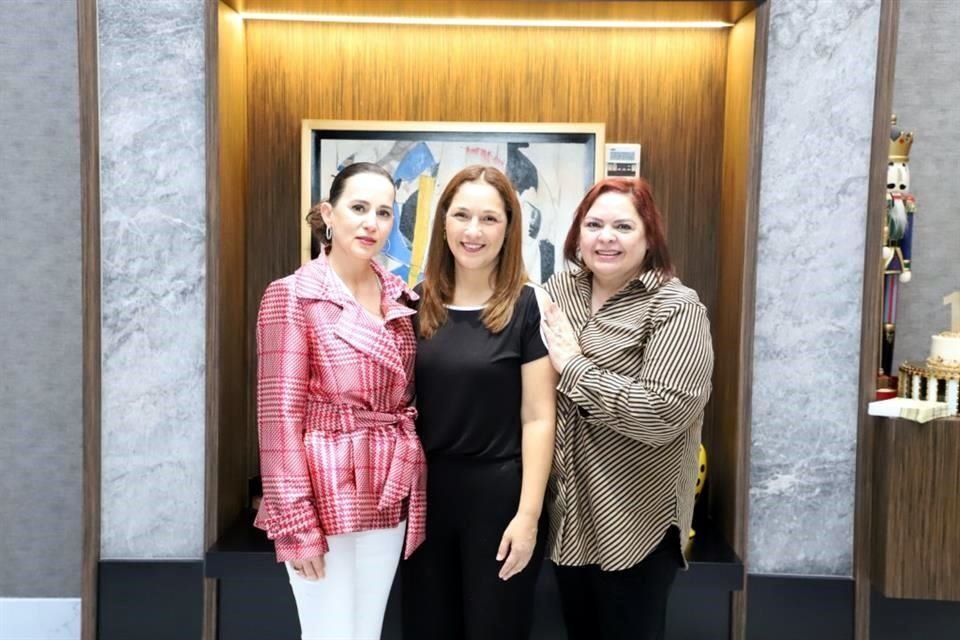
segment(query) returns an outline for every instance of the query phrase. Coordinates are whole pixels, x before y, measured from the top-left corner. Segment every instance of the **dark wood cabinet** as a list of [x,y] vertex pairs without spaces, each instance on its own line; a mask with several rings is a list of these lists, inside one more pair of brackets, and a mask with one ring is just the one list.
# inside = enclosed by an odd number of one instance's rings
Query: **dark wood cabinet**
[[875,421],[872,526],[873,538],[871,565],[873,586],[886,597],[960,601],[960,418],[954,417],[921,424],[901,419],[879,419]]

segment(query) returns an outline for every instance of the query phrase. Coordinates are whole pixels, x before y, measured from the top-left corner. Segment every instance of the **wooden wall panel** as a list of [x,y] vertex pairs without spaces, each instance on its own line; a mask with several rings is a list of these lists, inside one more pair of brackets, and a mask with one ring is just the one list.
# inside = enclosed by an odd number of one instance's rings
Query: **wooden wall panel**
[[754,8],[754,2],[747,0],[720,1],[714,0],[680,1],[658,0],[596,0],[588,2],[529,0],[488,0],[481,2],[472,0],[231,0],[230,4],[241,11],[275,13],[375,16],[411,16],[534,19],[654,20],[665,21],[675,20],[698,21],[705,20],[735,22]]
[[95,640],[97,635],[98,586],[101,540],[101,357],[101,292],[99,126],[98,27],[96,0],[77,0],[78,46],[81,194],[83,346],[83,375],[82,384],[83,406],[83,530],[81,578],[81,640]]
[[873,588],[887,597],[960,601],[960,514],[960,494],[956,491],[960,482],[960,418],[953,417],[920,424],[906,420],[881,418],[874,421],[874,454],[872,480],[872,528],[873,532],[872,567]]
[[704,438],[710,462],[711,514],[718,522],[726,538],[744,558],[746,543],[742,523],[746,513],[739,513],[745,483],[739,472],[745,469],[743,453],[748,443],[742,443],[740,412],[745,399],[740,392],[739,384],[742,367],[740,352],[740,334],[744,316],[742,305],[744,294],[743,268],[747,239],[746,207],[750,180],[750,121],[756,14],[750,14],[731,29],[727,61],[727,81],[725,101],[723,161],[718,248],[717,289],[722,300],[713,317],[713,333],[716,356],[713,397],[714,419]]
[[881,259],[886,189],[886,174],[889,151],[889,117],[891,113],[900,7],[899,0],[881,0],[868,198],[862,305],[859,388],[855,490],[853,569],[855,581],[855,607],[854,636],[856,640],[868,640],[870,632],[872,592],[871,559],[876,541],[872,538],[874,491],[874,440],[876,426],[881,420],[867,414],[867,404],[875,398],[877,365],[880,349],[876,336],[881,320],[883,272]]
[[726,30],[577,30],[480,28],[266,22],[248,22],[246,31],[249,117],[248,250],[247,324],[249,340],[261,292],[270,281],[293,271],[298,263],[300,147],[300,123],[303,118],[332,119],[551,122],[607,122],[607,141],[643,143],[643,173],[650,181],[667,221],[670,247],[684,282],[696,289],[713,313],[716,309],[716,236],[720,205],[727,38]]
[[218,160],[219,168],[219,225],[210,229],[219,239],[219,258],[216,273],[219,295],[217,299],[219,366],[216,372],[219,382],[218,498],[216,508],[216,532],[221,534],[244,506],[247,488],[249,439],[256,437],[247,418],[249,398],[254,371],[247,358],[246,288],[245,283],[246,261],[247,101],[245,36],[244,24],[235,12],[221,2],[219,6],[218,86],[217,94],[220,107]]
[[[749,391],[752,379],[752,362],[755,292],[756,238],[757,234],[767,36],[770,17],[768,2],[745,17],[731,30],[728,57],[724,133],[722,196],[719,225],[717,285],[719,302],[713,328],[716,362],[714,374],[713,421],[704,439],[711,456],[711,511],[725,537],[748,568],[747,537],[749,486],[750,415]],[[745,589],[731,595],[730,638],[740,640],[746,637],[747,594]]]

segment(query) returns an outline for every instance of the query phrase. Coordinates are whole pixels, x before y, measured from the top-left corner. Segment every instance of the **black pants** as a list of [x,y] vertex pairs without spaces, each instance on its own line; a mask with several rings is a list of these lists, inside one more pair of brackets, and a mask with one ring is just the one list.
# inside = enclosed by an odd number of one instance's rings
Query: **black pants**
[[668,596],[678,568],[682,566],[677,528],[671,526],[658,546],[639,564],[622,571],[603,571],[597,565],[577,566],[555,566],[563,613],[569,640],[663,640]]
[[534,589],[542,562],[547,524],[543,517],[538,527],[538,540],[532,559],[523,571],[506,581],[497,578],[501,565],[496,556],[504,529],[517,512],[521,485],[521,468],[519,459],[490,463],[470,463],[431,460],[428,465],[426,541],[401,566],[403,601],[403,640],[526,640],[530,632]]

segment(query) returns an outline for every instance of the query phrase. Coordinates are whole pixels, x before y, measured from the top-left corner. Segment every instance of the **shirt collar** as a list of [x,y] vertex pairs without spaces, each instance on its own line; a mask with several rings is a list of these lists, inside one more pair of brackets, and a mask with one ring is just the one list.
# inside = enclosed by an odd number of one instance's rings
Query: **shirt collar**
[[[651,292],[657,289],[667,281],[659,270],[653,269],[641,273],[626,284],[624,288],[626,289],[638,286],[642,287],[644,291]],[[582,268],[574,273],[574,277],[576,281],[578,290],[588,299],[592,290],[592,272]]]
[[[321,252],[320,256],[300,267],[295,273],[295,292],[298,297],[306,299],[319,299],[328,300],[342,306],[354,300],[337,280],[336,274],[332,270],[325,254]],[[374,260],[371,265],[381,282],[383,300],[393,304],[403,296],[412,301],[418,300],[419,296],[411,289],[407,287],[403,280],[385,269]]]

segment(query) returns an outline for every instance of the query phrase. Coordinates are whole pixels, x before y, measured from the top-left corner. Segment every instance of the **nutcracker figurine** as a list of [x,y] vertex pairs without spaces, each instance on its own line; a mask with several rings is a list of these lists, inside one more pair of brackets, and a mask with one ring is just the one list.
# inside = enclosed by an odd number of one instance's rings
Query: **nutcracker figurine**
[[914,197],[910,192],[909,154],[913,141],[913,133],[901,130],[897,125],[897,117],[892,115],[891,126],[886,191],[886,223],[884,227],[883,268],[883,302],[881,340],[880,387],[884,387],[886,378],[893,375],[893,357],[896,323],[896,310],[898,289],[901,283],[909,283],[911,276],[911,243],[916,206]]

